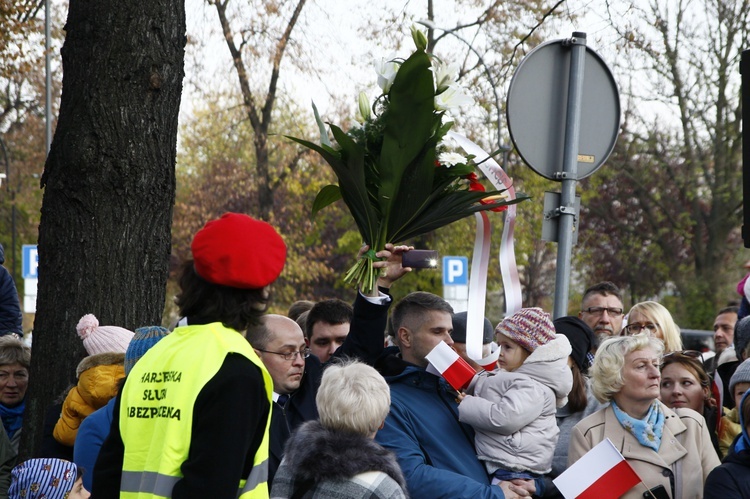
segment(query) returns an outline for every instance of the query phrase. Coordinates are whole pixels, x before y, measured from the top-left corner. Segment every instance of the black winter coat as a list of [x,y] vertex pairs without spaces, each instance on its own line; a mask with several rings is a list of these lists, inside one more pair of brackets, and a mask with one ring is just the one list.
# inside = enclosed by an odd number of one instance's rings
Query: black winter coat
[[750,451],[743,451],[736,454],[729,454],[720,466],[714,469],[707,478],[704,488],[704,499],[739,499],[750,498]]

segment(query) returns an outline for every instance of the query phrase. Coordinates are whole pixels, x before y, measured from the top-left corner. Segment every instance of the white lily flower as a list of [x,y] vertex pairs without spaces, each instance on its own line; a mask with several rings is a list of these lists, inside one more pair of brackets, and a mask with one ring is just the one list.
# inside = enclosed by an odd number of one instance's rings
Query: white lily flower
[[388,58],[376,58],[373,62],[373,66],[378,76],[378,83],[384,94],[388,92],[401,65],[393,60],[396,58],[395,54],[391,54]]
[[436,109],[442,111],[449,111],[452,109],[462,106],[471,104],[474,102],[473,98],[466,93],[464,89],[455,84],[450,86],[444,92],[435,95],[434,101]]
[[444,91],[456,82],[458,77],[459,67],[457,64],[447,64],[443,62],[437,62],[433,65],[432,70],[435,76],[436,88],[436,92],[439,93]]
[[449,168],[452,166],[459,164],[465,164],[467,160],[464,156],[458,153],[454,152],[444,152],[439,154],[438,159],[439,162]]

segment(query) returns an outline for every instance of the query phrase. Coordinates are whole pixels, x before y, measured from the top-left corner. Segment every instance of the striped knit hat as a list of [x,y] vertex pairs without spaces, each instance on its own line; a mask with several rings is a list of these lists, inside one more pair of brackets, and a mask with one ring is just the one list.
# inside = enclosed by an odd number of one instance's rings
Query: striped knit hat
[[536,348],[547,343],[556,338],[555,328],[550,315],[538,307],[522,309],[500,322],[496,328],[494,333],[504,335],[518,343],[524,349],[529,352],[533,352]]
[[54,458],[29,459],[14,468],[11,473],[12,482],[7,495],[12,499],[63,499],[67,498],[78,477],[78,470],[75,464],[65,460]]
[[100,326],[98,319],[92,314],[86,314],[79,320],[76,329],[83,342],[84,347],[89,355],[94,355],[102,353],[125,353],[129,343],[133,336],[133,332],[124,328],[116,326]]
[[125,355],[124,366],[126,376],[131,370],[138,360],[152,347],[165,336],[169,334],[169,330],[160,326],[147,326],[145,327],[137,328],[133,337],[129,344]]

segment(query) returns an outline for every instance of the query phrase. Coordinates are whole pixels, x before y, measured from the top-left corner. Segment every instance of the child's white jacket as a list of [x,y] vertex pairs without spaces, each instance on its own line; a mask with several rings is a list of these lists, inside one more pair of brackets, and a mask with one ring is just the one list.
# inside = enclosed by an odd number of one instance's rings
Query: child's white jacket
[[535,349],[516,371],[508,372],[501,370],[491,373],[482,372],[474,377],[467,391],[467,395],[459,406],[459,420],[473,426],[475,430],[475,447],[479,459],[485,462],[488,472],[492,473],[500,467],[508,470],[547,474],[551,469],[551,465],[559,433],[555,419],[556,408],[563,406],[572,387],[572,373],[567,363],[571,350],[570,343],[564,335],[557,335],[555,339]]

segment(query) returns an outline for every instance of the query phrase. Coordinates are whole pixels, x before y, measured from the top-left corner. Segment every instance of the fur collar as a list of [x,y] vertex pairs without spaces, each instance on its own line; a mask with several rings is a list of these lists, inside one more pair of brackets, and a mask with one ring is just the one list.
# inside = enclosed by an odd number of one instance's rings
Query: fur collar
[[77,379],[85,371],[94,367],[105,365],[123,365],[124,363],[125,354],[123,353],[106,352],[85,357],[79,364],[76,370]]
[[565,359],[567,362],[567,357],[571,354],[572,348],[568,339],[565,335],[559,334],[552,340],[547,343],[536,348],[523,363],[549,362],[561,359]]
[[313,480],[317,483],[328,480],[346,480],[358,474],[370,471],[378,471],[386,473],[397,482],[406,493],[406,482],[394,454],[362,435],[329,430],[323,427],[319,421],[308,421],[299,427],[286,444],[284,460],[297,481]]

